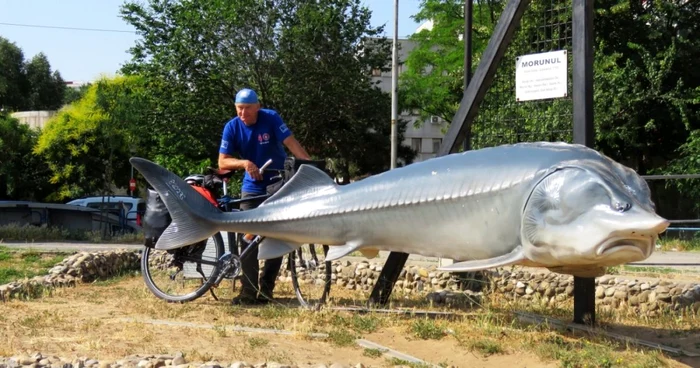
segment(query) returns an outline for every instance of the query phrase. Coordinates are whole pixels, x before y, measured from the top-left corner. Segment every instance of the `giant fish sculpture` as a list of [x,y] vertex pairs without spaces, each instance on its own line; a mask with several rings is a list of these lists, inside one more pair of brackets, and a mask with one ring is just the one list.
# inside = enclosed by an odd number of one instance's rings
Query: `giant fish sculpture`
[[536,142],[501,146],[453,154],[416,163],[392,170],[343,186],[337,185],[328,175],[314,167],[303,165],[288,183],[256,209],[225,214],[217,209],[176,175],[145,159],[132,158],[131,162],[161,196],[170,212],[173,221],[156,243],[156,249],[174,249],[206,239],[219,231],[260,234],[266,237],[259,247],[258,259],[278,258],[306,243],[330,245],[326,260],[334,260],[358,250],[371,259],[381,250],[448,258],[456,261],[440,270],[459,272],[474,271],[509,265],[544,267],[554,272],[590,277],[604,274],[606,267],[647,259],[651,254],[659,235],[670,223],[656,214],[647,184],[636,172],[585,146],[562,143]]

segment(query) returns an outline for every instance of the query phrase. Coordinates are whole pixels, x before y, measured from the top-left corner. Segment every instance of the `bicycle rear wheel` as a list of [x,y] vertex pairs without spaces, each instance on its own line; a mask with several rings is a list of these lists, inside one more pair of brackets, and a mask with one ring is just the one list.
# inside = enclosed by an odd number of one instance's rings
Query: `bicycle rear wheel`
[[318,309],[325,303],[331,287],[332,267],[332,263],[325,260],[329,247],[325,245],[305,244],[297,250],[288,254],[288,268],[291,274],[291,280],[298,300],[303,307],[314,309]]
[[171,251],[164,251],[144,246],[141,262],[141,270],[146,285],[152,293],[161,299],[171,302],[188,302],[200,297],[209,290],[220,270],[218,261],[224,253],[224,244],[221,233],[217,233],[207,240]]

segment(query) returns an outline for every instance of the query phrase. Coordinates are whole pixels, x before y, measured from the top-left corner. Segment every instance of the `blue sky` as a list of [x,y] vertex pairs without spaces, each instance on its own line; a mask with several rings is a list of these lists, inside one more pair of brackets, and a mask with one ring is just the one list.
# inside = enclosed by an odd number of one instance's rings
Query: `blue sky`
[[[64,80],[71,81],[89,81],[102,75],[113,75],[129,57],[128,50],[134,43],[137,37],[133,32],[133,28],[119,17],[119,8],[124,0],[0,0],[0,36],[8,39],[23,50],[26,61],[41,51],[46,54],[53,70],[59,70]],[[394,0],[363,0],[364,4],[372,11],[372,26],[385,25],[386,37],[393,37],[394,18]],[[405,37],[413,33],[418,26],[410,17],[418,11],[420,0],[399,0],[399,37]],[[37,26],[80,28],[103,30],[117,30],[126,32],[89,31],[69,29],[35,27]]]

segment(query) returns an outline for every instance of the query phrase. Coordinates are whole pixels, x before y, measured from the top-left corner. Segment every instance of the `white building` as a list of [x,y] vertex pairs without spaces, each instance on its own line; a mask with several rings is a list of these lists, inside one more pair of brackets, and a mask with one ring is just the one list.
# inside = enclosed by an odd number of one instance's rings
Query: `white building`
[[47,121],[51,119],[57,112],[54,110],[44,110],[40,111],[28,111],[16,112],[9,114],[14,118],[18,120],[19,122],[27,125],[33,129],[43,129]]
[[[402,144],[411,147],[418,152],[414,160],[416,162],[425,160],[436,156],[445,133],[449,124],[441,118],[434,116],[422,122],[419,127],[415,127],[415,122],[419,120],[418,111],[400,111],[398,119],[408,121],[407,127]],[[415,46],[415,42],[405,39],[398,39],[399,44],[398,53],[398,71],[399,77],[404,70],[404,63],[408,54],[412,51]],[[376,69],[372,74],[372,81],[379,81],[378,86],[387,93],[391,93],[392,79],[392,74],[390,70],[383,73]]]

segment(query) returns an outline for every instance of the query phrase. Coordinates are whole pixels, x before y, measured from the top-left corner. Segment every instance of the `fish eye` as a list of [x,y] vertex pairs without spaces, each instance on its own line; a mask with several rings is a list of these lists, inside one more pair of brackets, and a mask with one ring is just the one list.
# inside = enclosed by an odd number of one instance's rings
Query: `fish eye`
[[631,207],[631,203],[625,202],[616,201],[613,205],[612,208],[619,212],[623,212],[628,211]]

